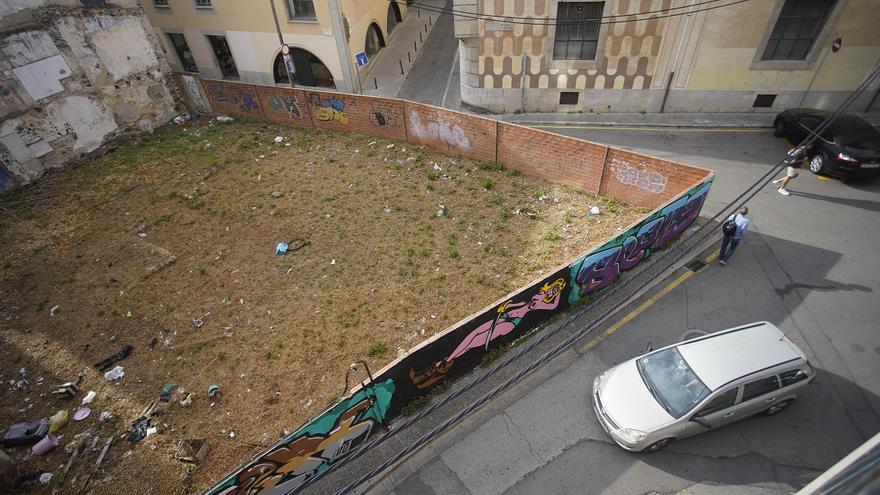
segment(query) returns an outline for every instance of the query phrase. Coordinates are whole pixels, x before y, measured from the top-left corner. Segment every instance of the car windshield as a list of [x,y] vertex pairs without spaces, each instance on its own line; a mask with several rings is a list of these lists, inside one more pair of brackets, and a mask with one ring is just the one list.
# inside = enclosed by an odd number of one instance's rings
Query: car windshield
[[676,419],[681,417],[709,395],[710,391],[694,372],[675,346],[649,355],[637,360],[637,366],[640,374],[647,387],[665,410]]
[[880,148],[880,133],[872,126],[864,120],[856,116],[848,115],[842,115],[833,122],[832,126],[840,144],[846,146],[864,149],[875,149]]

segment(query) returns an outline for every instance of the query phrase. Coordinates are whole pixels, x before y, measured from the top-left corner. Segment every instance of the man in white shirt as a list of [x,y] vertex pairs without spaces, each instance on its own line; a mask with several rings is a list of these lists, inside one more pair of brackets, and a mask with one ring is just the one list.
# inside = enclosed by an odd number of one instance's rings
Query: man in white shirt
[[748,229],[750,223],[746,216],[749,211],[747,207],[743,207],[740,211],[730,216],[727,220],[733,220],[736,225],[736,232],[731,236],[724,235],[723,238],[719,258],[719,263],[724,266],[727,261],[733,254],[738,244]]

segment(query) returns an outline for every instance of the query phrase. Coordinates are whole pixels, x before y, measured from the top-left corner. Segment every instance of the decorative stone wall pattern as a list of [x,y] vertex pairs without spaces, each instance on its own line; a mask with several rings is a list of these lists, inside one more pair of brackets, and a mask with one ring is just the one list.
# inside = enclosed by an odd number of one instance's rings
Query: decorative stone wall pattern
[[[653,19],[634,22],[608,24],[602,53],[597,54],[596,69],[564,69],[551,67],[555,28],[550,25],[513,24],[511,30],[496,30],[500,22],[477,20],[480,43],[479,62],[479,87],[488,89],[497,88],[520,88],[523,59],[525,54],[527,67],[526,88],[585,89],[648,89],[654,76],[666,19]],[[550,24],[556,21],[549,20],[556,0],[480,0],[480,14],[525,17],[539,24],[542,20]],[[672,0],[613,0],[612,12],[614,16],[664,9],[672,6]],[[630,17],[622,17],[615,20],[626,20]]]

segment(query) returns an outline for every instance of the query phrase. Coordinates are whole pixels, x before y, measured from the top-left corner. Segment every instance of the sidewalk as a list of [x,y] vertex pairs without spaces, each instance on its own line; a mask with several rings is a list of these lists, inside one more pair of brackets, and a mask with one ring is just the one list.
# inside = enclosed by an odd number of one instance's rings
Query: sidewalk
[[[637,126],[641,127],[700,128],[771,128],[777,113],[616,113],[594,114],[570,113],[526,113],[524,114],[501,114],[493,116],[499,120],[526,125],[582,125],[616,127]],[[855,113],[876,126],[880,124],[880,113]]]
[[[395,29],[385,46],[360,74],[363,93],[367,95],[390,97],[396,97],[412,68],[422,54],[423,46],[432,32],[440,15],[438,12],[428,11],[411,5],[403,20]],[[445,8],[448,0],[420,0],[420,3],[430,7]],[[401,66],[404,73],[401,75]]]

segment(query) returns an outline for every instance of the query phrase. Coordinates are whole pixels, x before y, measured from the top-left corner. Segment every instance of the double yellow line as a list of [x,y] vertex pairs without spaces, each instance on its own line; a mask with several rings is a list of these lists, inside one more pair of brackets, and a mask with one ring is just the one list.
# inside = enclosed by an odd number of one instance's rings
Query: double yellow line
[[[598,345],[603,340],[615,332],[621,327],[633,319],[681,284],[687,280],[697,272],[688,270],[664,287],[607,329],[600,335],[593,339],[577,351],[581,354],[589,351]],[[707,264],[713,262],[718,256],[721,250],[715,250],[704,260]]]

